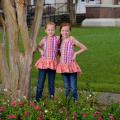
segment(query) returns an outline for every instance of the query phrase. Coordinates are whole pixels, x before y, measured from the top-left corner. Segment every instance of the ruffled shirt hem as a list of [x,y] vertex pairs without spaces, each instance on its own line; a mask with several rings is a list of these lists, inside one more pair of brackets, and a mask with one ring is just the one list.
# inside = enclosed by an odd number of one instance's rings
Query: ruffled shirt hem
[[42,58],[41,58],[35,63],[35,67],[38,69],[51,69],[56,70],[58,62],[57,63],[57,59],[55,60],[48,59]]
[[59,73],[73,73],[77,72],[78,73],[82,73],[82,71],[76,61],[73,61],[69,64],[63,63],[59,63],[57,66],[56,72]]

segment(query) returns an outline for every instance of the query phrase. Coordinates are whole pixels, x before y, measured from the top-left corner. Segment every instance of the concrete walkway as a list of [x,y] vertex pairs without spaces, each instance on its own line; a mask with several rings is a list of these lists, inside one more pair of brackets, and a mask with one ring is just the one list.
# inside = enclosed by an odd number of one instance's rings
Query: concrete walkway
[[98,96],[97,101],[98,99],[98,103],[108,105],[114,103],[119,103],[120,105],[120,93],[113,93],[107,92],[103,92]]
[[120,27],[120,19],[118,18],[91,18],[87,19],[87,17],[84,21],[83,19],[82,26],[89,27]]

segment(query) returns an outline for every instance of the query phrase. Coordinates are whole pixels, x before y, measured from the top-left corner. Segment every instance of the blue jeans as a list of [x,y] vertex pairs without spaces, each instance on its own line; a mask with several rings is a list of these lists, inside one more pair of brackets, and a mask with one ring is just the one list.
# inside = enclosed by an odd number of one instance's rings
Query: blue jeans
[[43,90],[46,77],[46,74],[48,74],[48,86],[49,94],[50,96],[54,96],[55,90],[55,85],[54,84],[55,80],[56,70],[46,69],[39,69],[38,80],[36,94],[36,101],[39,101],[42,96],[42,94]]
[[77,73],[62,73],[63,81],[64,79],[64,84],[66,92],[66,96],[67,98],[70,97],[71,91],[73,96],[73,97],[76,102],[78,99],[77,86]]

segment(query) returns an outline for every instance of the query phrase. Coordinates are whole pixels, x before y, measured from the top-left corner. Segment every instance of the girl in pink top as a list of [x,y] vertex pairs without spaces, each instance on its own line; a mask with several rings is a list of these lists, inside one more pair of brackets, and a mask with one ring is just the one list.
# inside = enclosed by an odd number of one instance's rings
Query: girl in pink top
[[39,101],[42,96],[43,89],[44,87],[44,83],[46,78],[46,74],[48,74],[48,83],[49,93],[50,97],[54,97],[55,89],[54,84],[56,71],[57,63],[58,63],[57,60],[57,56],[59,44],[59,39],[56,35],[55,37],[55,24],[53,22],[49,22],[49,24],[48,22],[45,28],[45,31],[47,35],[48,36],[43,37],[43,38],[40,42],[38,46],[38,49],[41,54],[41,58],[37,61],[35,65],[38,70],[39,70],[39,74],[37,87],[36,94],[36,101]]
[[[60,61],[57,67],[57,72],[62,74],[62,76],[63,78],[66,91],[66,97],[69,98],[71,91],[74,98],[74,101],[77,101],[78,100],[77,85],[77,73],[81,73],[81,70],[75,59],[78,54],[80,54],[86,50],[88,49],[81,43],[74,38],[75,37],[70,36],[71,26],[69,23],[62,23],[60,26],[61,35],[60,36],[61,44],[60,51],[61,55],[60,57]],[[78,51],[74,51],[74,47],[78,47],[79,49]]]

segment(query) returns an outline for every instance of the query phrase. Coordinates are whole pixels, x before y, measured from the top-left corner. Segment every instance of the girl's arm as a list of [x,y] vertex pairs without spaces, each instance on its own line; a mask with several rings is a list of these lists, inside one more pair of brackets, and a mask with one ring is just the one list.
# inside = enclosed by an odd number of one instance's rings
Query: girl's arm
[[43,43],[44,39],[44,37],[39,43],[37,47],[38,51],[42,54],[41,55],[43,54],[43,47],[44,41]]
[[80,49],[77,51],[76,51],[73,57],[73,59],[75,59],[77,55],[82,53],[87,50],[87,47],[83,44],[79,42],[79,41],[74,38],[73,39],[75,46],[76,46]]

